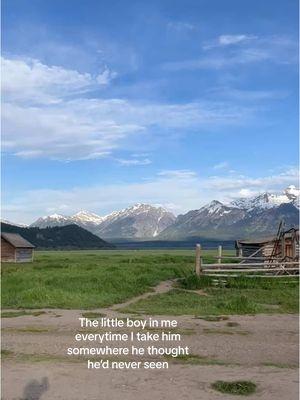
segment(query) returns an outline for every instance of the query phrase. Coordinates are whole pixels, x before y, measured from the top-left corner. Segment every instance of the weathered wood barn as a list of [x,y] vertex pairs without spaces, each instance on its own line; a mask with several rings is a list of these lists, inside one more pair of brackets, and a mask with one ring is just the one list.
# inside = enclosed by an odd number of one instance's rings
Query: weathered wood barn
[[5,233],[1,232],[1,262],[33,262],[34,250],[35,246],[22,237],[21,235],[13,233]]
[[238,240],[235,244],[237,256],[242,257],[263,257],[270,260],[278,259],[287,260],[299,260],[299,229],[293,228],[292,229],[282,232],[275,237],[258,240]]

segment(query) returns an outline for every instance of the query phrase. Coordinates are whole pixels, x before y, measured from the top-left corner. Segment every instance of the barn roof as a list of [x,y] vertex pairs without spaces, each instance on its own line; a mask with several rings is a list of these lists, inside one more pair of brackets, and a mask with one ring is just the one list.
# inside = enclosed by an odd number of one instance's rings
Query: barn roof
[[[236,240],[235,243],[236,247],[238,247],[244,245],[262,245],[276,241],[277,239],[274,235],[273,237],[261,238],[262,239],[244,240]],[[299,229],[297,228],[292,228],[282,233],[283,234],[285,239],[292,238],[294,234],[299,235]]]
[[276,239],[273,237],[268,238],[257,239],[249,240],[236,240],[236,245],[260,245],[268,243],[273,241]]
[[20,235],[15,233],[3,233],[2,231],[1,236],[3,238],[12,245],[16,248],[34,248],[35,246],[25,239]]

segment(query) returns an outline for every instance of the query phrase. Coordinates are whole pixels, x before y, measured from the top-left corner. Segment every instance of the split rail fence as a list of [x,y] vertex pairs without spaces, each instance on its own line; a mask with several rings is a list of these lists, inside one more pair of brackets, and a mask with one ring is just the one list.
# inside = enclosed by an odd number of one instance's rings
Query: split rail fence
[[[196,256],[195,271],[198,276],[205,275],[205,276],[222,277],[233,277],[243,275],[255,277],[294,277],[299,274],[299,260],[281,259],[269,259],[265,257],[256,257],[255,255],[247,257],[237,256],[223,255],[222,245],[218,247],[218,254],[215,256],[211,256],[218,262],[214,263],[204,263],[203,258],[203,253],[201,245],[197,243],[196,248]],[[228,259],[228,263],[222,261]]]

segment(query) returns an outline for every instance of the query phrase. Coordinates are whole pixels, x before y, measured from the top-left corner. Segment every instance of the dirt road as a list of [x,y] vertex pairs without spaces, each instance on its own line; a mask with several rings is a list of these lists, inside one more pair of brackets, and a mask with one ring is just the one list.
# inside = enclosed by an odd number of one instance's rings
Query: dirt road
[[[2,339],[3,357],[2,364],[2,400],[119,400],[146,400],[156,398],[160,400],[194,400],[235,399],[239,396],[224,395],[211,389],[211,383],[217,380],[249,380],[257,384],[257,392],[249,398],[269,400],[298,400],[298,315],[276,315],[234,316],[218,321],[208,321],[187,316],[176,317],[178,327],[175,331],[182,336],[181,344],[189,347],[193,357],[177,362],[170,360],[168,369],[158,370],[87,370],[87,359],[66,355],[67,347],[79,346],[74,339],[74,333],[80,331],[78,318],[82,316],[83,310],[44,310],[44,314],[38,316],[30,315],[2,319]],[[110,317],[118,316],[123,318],[127,315],[117,313],[117,306],[110,309],[98,310]],[[167,290],[169,284],[159,287],[159,290]],[[157,319],[174,319],[169,316],[161,316]],[[155,360],[167,360],[158,356]]]

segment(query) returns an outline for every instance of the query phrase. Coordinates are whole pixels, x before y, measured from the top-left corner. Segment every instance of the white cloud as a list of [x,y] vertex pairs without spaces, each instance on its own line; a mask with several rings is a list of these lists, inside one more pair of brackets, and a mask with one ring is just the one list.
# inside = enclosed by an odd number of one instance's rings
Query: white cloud
[[105,85],[109,84],[111,80],[115,78],[117,75],[117,73],[109,70],[111,69],[108,68],[106,66],[105,69],[101,73],[96,76],[96,82],[100,85]]
[[250,118],[250,109],[222,104],[198,103],[191,103],[179,105],[157,104],[137,104],[125,100],[111,99],[107,100],[95,99],[75,99],[45,106],[33,106],[11,103],[4,103],[2,109],[3,131],[3,149],[18,156],[38,156],[64,160],[94,158],[93,154],[109,153],[118,147],[124,145],[124,140],[132,138],[137,134],[142,135],[151,131],[191,129],[231,124],[235,125],[245,121]]
[[226,161],[222,161],[224,162],[221,162],[213,166],[213,169],[218,170],[223,169],[227,169],[229,167],[229,163]]
[[168,29],[180,32],[185,31],[193,31],[197,28],[196,27],[195,25],[188,22],[180,21],[170,21],[169,23],[168,21],[167,27]]
[[140,159],[134,158],[136,159],[116,159],[116,161],[120,164],[124,166],[132,166],[147,165],[151,164],[151,160],[147,158]]
[[164,171],[160,171],[157,175],[163,177],[171,179],[189,179],[197,177],[197,175],[194,171],[188,170],[162,170]]
[[232,174],[232,175],[226,177],[214,176],[208,178],[206,183],[207,187],[221,193],[223,192],[234,193],[234,197],[238,195],[240,190],[244,189],[246,187],[250,190],[258,191],[283,187],[292,184],[298,186],[299,172],[298,168],[294,167],[291,167],[275,175],[270,175],[261,177],[253,178],[248,176]]
[[67,95],[69,96],[87,90],[93,86],[107,85],[117,75],[106,67],[95,77],[88,73],[80,73],[77,71],[63,68],[59,66],[49,66],[42,63],[38,60],[29,58],[21,59],[12,59],[1,57],[2,75],[2,93],[4,101],[9,102],[42,103],[46,104],[60,102],[63,97]]
[[217,98],[229,99],[235,101],[246,101],[252,102],[268,100],[279,100],[288,97],[290,93],[286,90],[249,90],[243,89],[243,90],[232,87],[226,86],[217,86],[208,90],[208,95]]
[[256,195],[258,193],[257,189],[255,192],[255,190],[251,190],[247,188],[240,189],[238,193],[239,197],[244,198],[248,198]]
[[223,46],[225,46],[239,43],[254,39],[256,38],[256,36],[241,34],[237,35],[220,35],[218,38],[218,43]]
[[216,176],[205,178],[198,175],[193,171],[187,170],[172,170],[159,172],[155,178],[138,182],[128,183],[97,185],[89,187],[77,187],[67,190],[34,190],[23,192],[11,199],[3,208],[3,218],[18,222],[29,223],[40,216],[47,214],[48,210],[59,213],[63,211],[66,215],[74,213],[80,209],[86,209],[103,215],[115,210],[121,209],[138,202],[142,202],[161,205],[177,213],[182,213],[192,209],[197,209],[214,199],[227,202],[240,197],[246,197],[266,191],[280,191],[291,184],[298,186],[299,179],[298,168],[288,168],[276,174],[256,177],[238,175]]
[[104,157],[121,147],[126,147],[127,143],[134,140],[135,135],[160,134],[164,131],[182,131],[190,129],[198,129],[228,124],[234,125],[246,121],[251,115],[252,109],[223,102],[195,102],[179,104],[164,104],[136,103],[121,99],[111,99],[91,98],[82,94],[107,83],[116,75],[107,68],[97,77],[58,67],[49,67],[36,60],[26,59],[3,59],[3,105],[2,109],[3,131],[3,150],[20,157],[41,157],[62,160],[84,160]]
[[[238,65],[248,65],[266,62],[284,65],[297,64],[298,58],[297,41],[287,37],[273,36],[259,38],[254,36],[240,35],[235,36],[231,35],[222,35],[211,42],[203,44],[203,54],[196,58],[192,59],[186,59],[164,63],[162,67],[163,69],[172,71],[204,69],[222,69],[234,67]],[[240,46],[228,46],[231,44],[240,44]]]

